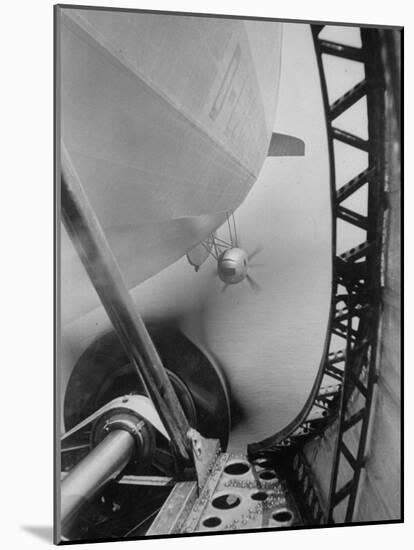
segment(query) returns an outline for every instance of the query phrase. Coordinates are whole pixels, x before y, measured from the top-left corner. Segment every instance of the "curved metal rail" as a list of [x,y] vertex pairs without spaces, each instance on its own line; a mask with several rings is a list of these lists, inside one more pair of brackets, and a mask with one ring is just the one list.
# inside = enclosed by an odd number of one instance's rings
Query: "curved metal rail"
[[[353,457],[342,441],[342,434],[352,426],[362,421],[361,438],[365,441],[373,388],[375,381],[375,353],[377,341],[379,313],[382,236],[384,205],[384,127],[385,117],[384,94],[384,68],[380,56],[382,37],[377,29],[361,29],[361,47],[357,48],[319,38],[324,25],[311,25],[320,78],[326,122],[330,175],[330,191],[332,210],[332,291],[327,333],[321,363],[311,392],[302,410],[285,428],[264,440],[249,445],[249,455],[255,457],[271,453],[298,450],[312,437],[322,434],[334,420],[340,418],[340,424],[336,454],[343,453],[353,467],[361,457]],[[327,55],[363,64],[366,77],[333,103],[329,103],[327,78],[322,58]],[[336,173],[335,142],[341,142],[359,151],[368,153],[368,167],[337,190]],[[335,127],[335,120],[351,108],[362,98],[366,98],[368,127],[368,140]],[[366,238],[358,245],[338,255],[339,245],[337,228],[339,220],[356,227],[364,232]],[[344,201],[365,186],[368,199],[367,214],[363,215],[343,205]],[[365,397],[365,405],[358,413],[347,419],[345,414],[349,398],[357,390]],[[336,481],[331,488],[331,502],[339,501],[350,494],[351,485],[337,495]],[[337,337],[343,340],[343,346],[337,349]],[[334,470],[338,467],[335,459]]]

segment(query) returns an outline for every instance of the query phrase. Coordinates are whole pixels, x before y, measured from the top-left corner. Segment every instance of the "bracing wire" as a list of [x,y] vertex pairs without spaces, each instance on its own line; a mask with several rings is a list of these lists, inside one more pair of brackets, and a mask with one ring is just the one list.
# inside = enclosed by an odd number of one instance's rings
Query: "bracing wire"
[[232,211],[232,216],[234,231],[235,239],[235,243],[237,247],[238,245],[238,239],[236,226],[234,213]]
[[201,242],[201,244],[205,250],[217,260],[218,259],[218,255],[217,248],[214,242],[214,246],[215,252],[213,252],[213,248],[212,247],[210,248],[205,242]]
[[229,232],[230,240],[232,244],[232,246],[234,242],[232,232],[229,216],[228,211],[226,214],[227,221]]

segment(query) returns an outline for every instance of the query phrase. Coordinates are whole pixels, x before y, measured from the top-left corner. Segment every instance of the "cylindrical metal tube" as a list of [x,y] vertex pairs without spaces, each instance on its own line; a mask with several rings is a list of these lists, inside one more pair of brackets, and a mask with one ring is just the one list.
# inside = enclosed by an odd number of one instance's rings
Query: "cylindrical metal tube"
[[114,478],[122,471],[132,458],[135,452],[135,441],[133,435],[124,429],[118,429],[111,432],[79,463],[73,468],[61,484],[61,520],[63,528],[67,527],[85,503],[91,500],[102,487],[109,481]]
[[190,426],[143,321],[136,310],[117,263],[98,220],[89,202],[67,152],[62,143],[62,162],[61,195],[63,220],[74,245],[122,344],[132,363],[141,377],[174,446],[176,454],[187,460],[191,457],[190,441],[187,436]]

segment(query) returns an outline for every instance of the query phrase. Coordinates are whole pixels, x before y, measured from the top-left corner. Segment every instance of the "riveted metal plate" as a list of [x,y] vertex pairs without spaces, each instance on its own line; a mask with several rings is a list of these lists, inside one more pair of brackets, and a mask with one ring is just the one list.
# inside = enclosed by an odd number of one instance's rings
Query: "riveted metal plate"
[[218,458],[199,497],[195,502],[183,527],[184,533],[223,531],[249,529],[288,527],[302,523],[298,510],[285,485],[278,477],[270,464],[265,461],[258,461],[250,463],[244,455],[230,455],[223,452]]

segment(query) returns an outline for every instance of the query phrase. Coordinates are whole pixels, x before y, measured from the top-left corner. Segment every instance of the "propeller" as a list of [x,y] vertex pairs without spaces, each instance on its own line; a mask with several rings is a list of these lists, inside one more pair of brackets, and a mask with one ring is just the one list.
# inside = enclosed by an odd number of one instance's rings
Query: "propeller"
[[[249,261],[248,265],[249,269],[252,268],[260,267],[264,265],[263,263],[251,263],[251,260],[254,258],[263,251],[263,247],[261,246],[257,246],[248,256],[248,261]],[[263,290],[262,288],[252,276],[248,273],[246,276],[246,279],[250,286],[252,290],[256,293],[257,293]]]
[[253,291],[257,293],[263,290],[261,286],[249,275],[246,275],[246,279],[248,282]]
[[263,247],[262,246],[258,246],[253,252],[248,255],[249,265],[251,265],[250,262],[252,259],[262,251],[263,251]]
[[258,282],[250,275],[249,271],[253,268],[265,264],[250,263],[250,260],[256,257],[263,249],[260,245],[248,255],[244,250],[239,247],[230,248],[225,253],[224,259],[220,259],[217,268],[216,275],[222,280],[224,284],[221,288],[221,293],[225,292],[230,285],[235,285],[246,279],[251,289],[256,293],[260,292],[262,289]]
[[227,216],[227,220],[230,238],[230,242],[225,241],[214,234],[213,237],[218,242],[215,246],[216,252],[215,258],[217,261],[217,268],[216,275],[221,279],[224,284],[221,289],[221,292],[225,292],[230,285],[235,285],[246,279],[251,289],[256,293],[261,291],[262,289],[255,279],[249,273],[249,269],[265,265],[258,263],[250,263],[263,250],[263,246],[257,246],[249,255],[242,247],[242,243],[237,234],[236,226],[233,213],[232,215],[233,223],[233,232],[232,230],[229,216]]

